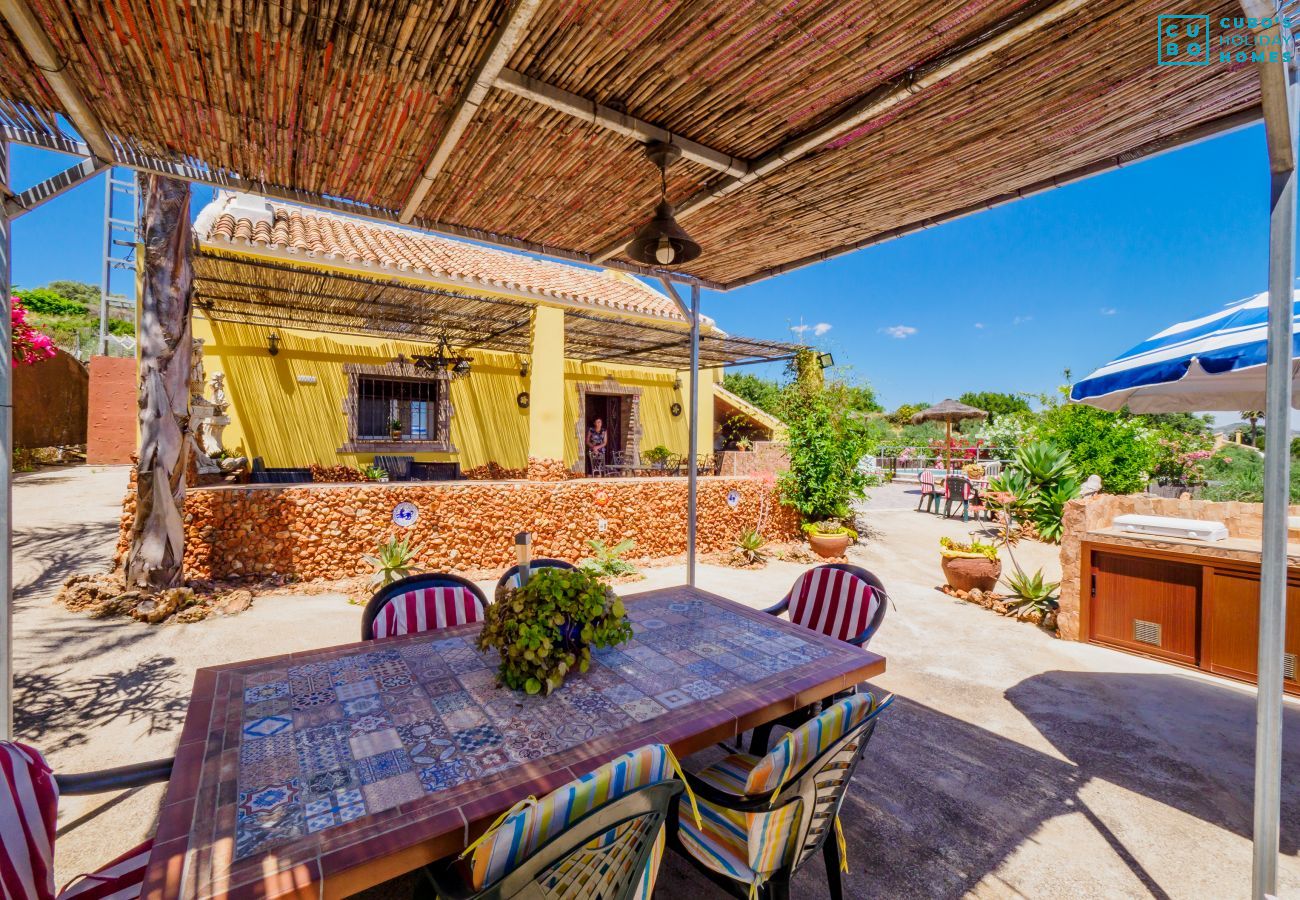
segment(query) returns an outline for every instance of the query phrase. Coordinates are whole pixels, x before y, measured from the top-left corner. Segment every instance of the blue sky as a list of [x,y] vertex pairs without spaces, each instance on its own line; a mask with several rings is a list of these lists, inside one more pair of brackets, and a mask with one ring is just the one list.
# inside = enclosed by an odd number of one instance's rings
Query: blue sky
[[[1065,367],[1080,377],[1161,328],[1267,288],[1268,181],[1263,126],[1256,126],[1068,186],[726,294],[704,292],[704,312],[733,334],[790,339],[790,326],[804,323],[807,337],[876,388],[885,406],[956,396],[966,390],[1049,391],[1061,382]],[[99,282],[104,190],[99,178],[15,222],[13,280],[23,287],[58,278]],[[67,157],[16,147],[11,161],[18,190],[68,165]],[[196,187],[195,213],[211,193]],[[114,289],[129,292],[130,277],[121,275]]]

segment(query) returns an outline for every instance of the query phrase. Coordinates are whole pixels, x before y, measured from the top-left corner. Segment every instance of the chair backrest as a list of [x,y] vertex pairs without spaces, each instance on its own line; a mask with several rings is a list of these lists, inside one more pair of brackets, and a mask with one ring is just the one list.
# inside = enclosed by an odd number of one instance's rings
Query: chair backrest
[[[500,578],[497,583],[494,596],[499,596],[501,589],[508,587],[517,589],[520,585],[520,566],[516,564],[507,570]],[[576,568],[573,564],[562,560],[547,558],[539,558],[531,561],[529,567],[531,573],[540,569],[549,568],[566,569],[571,570]]]
[[820,565],[800,574],[787,596],[790,621],[843,641],[854,641],[864,645],[877,631],[885,614],[887,594],[881,581],[871,572],[853,564],[838,563]]
[[509,813],[472,855],[472,884],[482,898],[524,895],[557,898],[600,898],[616,900],[651,897],[664,845],[664,825],[673,798],[681,792],[667,747],[660,744],[636,749],[555,790],[540,801]]
[[921,486],[922,493],[933,493],[935,488],[935,472],[929,469],[923,469],[918,475],[918,481]]
[[409,480],[414,457],[410,456],[390,455],[374,455],[373,464],[387,472],[391,480]]
[[482,621],[488,601],[479,588],[467,579],[448,573],[422,573],[398,580],[379,590],[366,605],[362,618],[362,639],[367,640],[415,633]]
[[945,479],[945,495],[950,499],[970,500],[973,496],[973,487],[970,480],[967,476],[959,474],[949,474]]
[[606,466],[604,451],[588,451],[588,474],[603,474]]
[[892,694],[878,704],[871,693],[859,693],[837,702],[810,721],[785,735],[773,750],[755,765],[747,777],[746,795],[759,795],[775,790],[768,812],[748,813],[749,865],[762,876],[784,866],[798,867],[826,841],[835,825],[846,791],[882,711],[892,703]]
[[627,450],[615,450],[612,455],[615,466],[627,467],[634,466],[637,462],[637,456],[633,451]]
[[55,895],[53,856],[57,815],[58,789],[51,769],[38,751],[19,743],[0,741],[0,821],[3,825],[3,839],[0,843],[0,895],[9,900],[52,900]]

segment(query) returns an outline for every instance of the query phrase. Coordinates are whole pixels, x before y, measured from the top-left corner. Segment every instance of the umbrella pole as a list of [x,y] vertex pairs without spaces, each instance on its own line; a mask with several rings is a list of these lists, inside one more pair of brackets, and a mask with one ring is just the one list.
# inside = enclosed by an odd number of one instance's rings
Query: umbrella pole
[[946,419],[945,462],[945,474],[951,470],[951,445],[952,423],[952,419]]
[[[1281,788],[1284,636],[1287,586],[1287,518],[1289,510],[1289,425],[1292,382],[1296,179],[1296,85],[1287,65],[1283,108],[1265,103],[1271,162],[1270,248],[1265,417],[1269,423],[1269,438],[1266,442],[1259,629],[1252,886],[1256,900],[1277,894]],[[1286,152],[1276,151],[1279,130]]]

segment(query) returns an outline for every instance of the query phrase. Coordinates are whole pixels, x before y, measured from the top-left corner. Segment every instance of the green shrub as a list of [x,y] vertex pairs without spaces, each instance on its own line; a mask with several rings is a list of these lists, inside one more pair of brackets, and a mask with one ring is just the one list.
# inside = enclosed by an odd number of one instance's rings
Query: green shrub
[[850,517],[852,500],[864,498],[867,478],[858,465],[874,445],[865,417],[847,406],[844,384],[833,384],[823,387],[796,384],[787,389],[782,406],[782,417],[787,426],[788,471],[781,474],[778,482],[783,504],[795,508],[806,521],[839,520]]
[[89,305],[66,297],[62,294],[47,287],[16,290],[12,293],[21,299],[28,310],[34,313],[57,316],[86,316],[89,312]]
[[1155,467],[1155,435],[1136,418],[1080,404],[1066,404],[1045,411],[1036,430],[1036,437],[1068,451],[1073,468],[1084,478],[1096,474],[1101,478],[1103,490],[1115,494],[1128,494],[1145,490],[1149,474]]
[[630,539],[623,540],[612,546],[608,546],[602,539],[589,539],[586,544],[593,550],[593,556],[580,562],[580,568],[599,577],[617,577],[636,573],[637,569],[633,564],[622,558],[624,554],[635,548],[635,542]]
[[1049,582],[1045,580],[1042,569],[1037,570],[1033,575],[1029,575],[1018,569],[1004,577],[1016,599],[1009,601],[1006,605],[1022,617],[1028,613],[1035,611],[1045,615],[1058,608],[1057,594],[1059,589],[1059,582]]
[[660,444],[645,452],[645,459],[653,465],[661,465],[666,463],[672,456],[672,452],[664,445]]
[[367,555],[362,558],[375,569],[370,582],[372,586],[382,587],[420,571],[415,565],[415,558],[419,551],[405,539],[399,540],[394,537],[378,544],[377,554],[373,556]]
[[1041,440],[1019,448],[1002,476],[990,483],[990,491],[1012,494],[1014,499],[1010,504],[1013,513],[1022,518],[1031,520],[1042,539],[1054,543],[1060,540],[1064,505],[1080,493],[1081,483],[1072,461],[1072,454]]
[[751,565],[766,562],[767,554],[763,549],[767,540],[755,529],[745,529],[739,536],[733,546],[733,554],[747,564]]

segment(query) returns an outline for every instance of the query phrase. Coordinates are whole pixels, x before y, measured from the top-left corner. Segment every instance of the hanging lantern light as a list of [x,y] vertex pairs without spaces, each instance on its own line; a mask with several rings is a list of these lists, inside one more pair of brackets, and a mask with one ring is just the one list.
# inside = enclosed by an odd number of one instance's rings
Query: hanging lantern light
[[666,181],[666,167],[680,156],[680,150],[672,145],[656,141],[647,145],[645,155],[659,167],[661,179],[661,200],[656,209],[654,218],[636,232],[628,246],[627,253],[632,259],[652,266],[667,267],[681,265],[698,257],[702,249],[675,220],[673,207],[667,202]]

